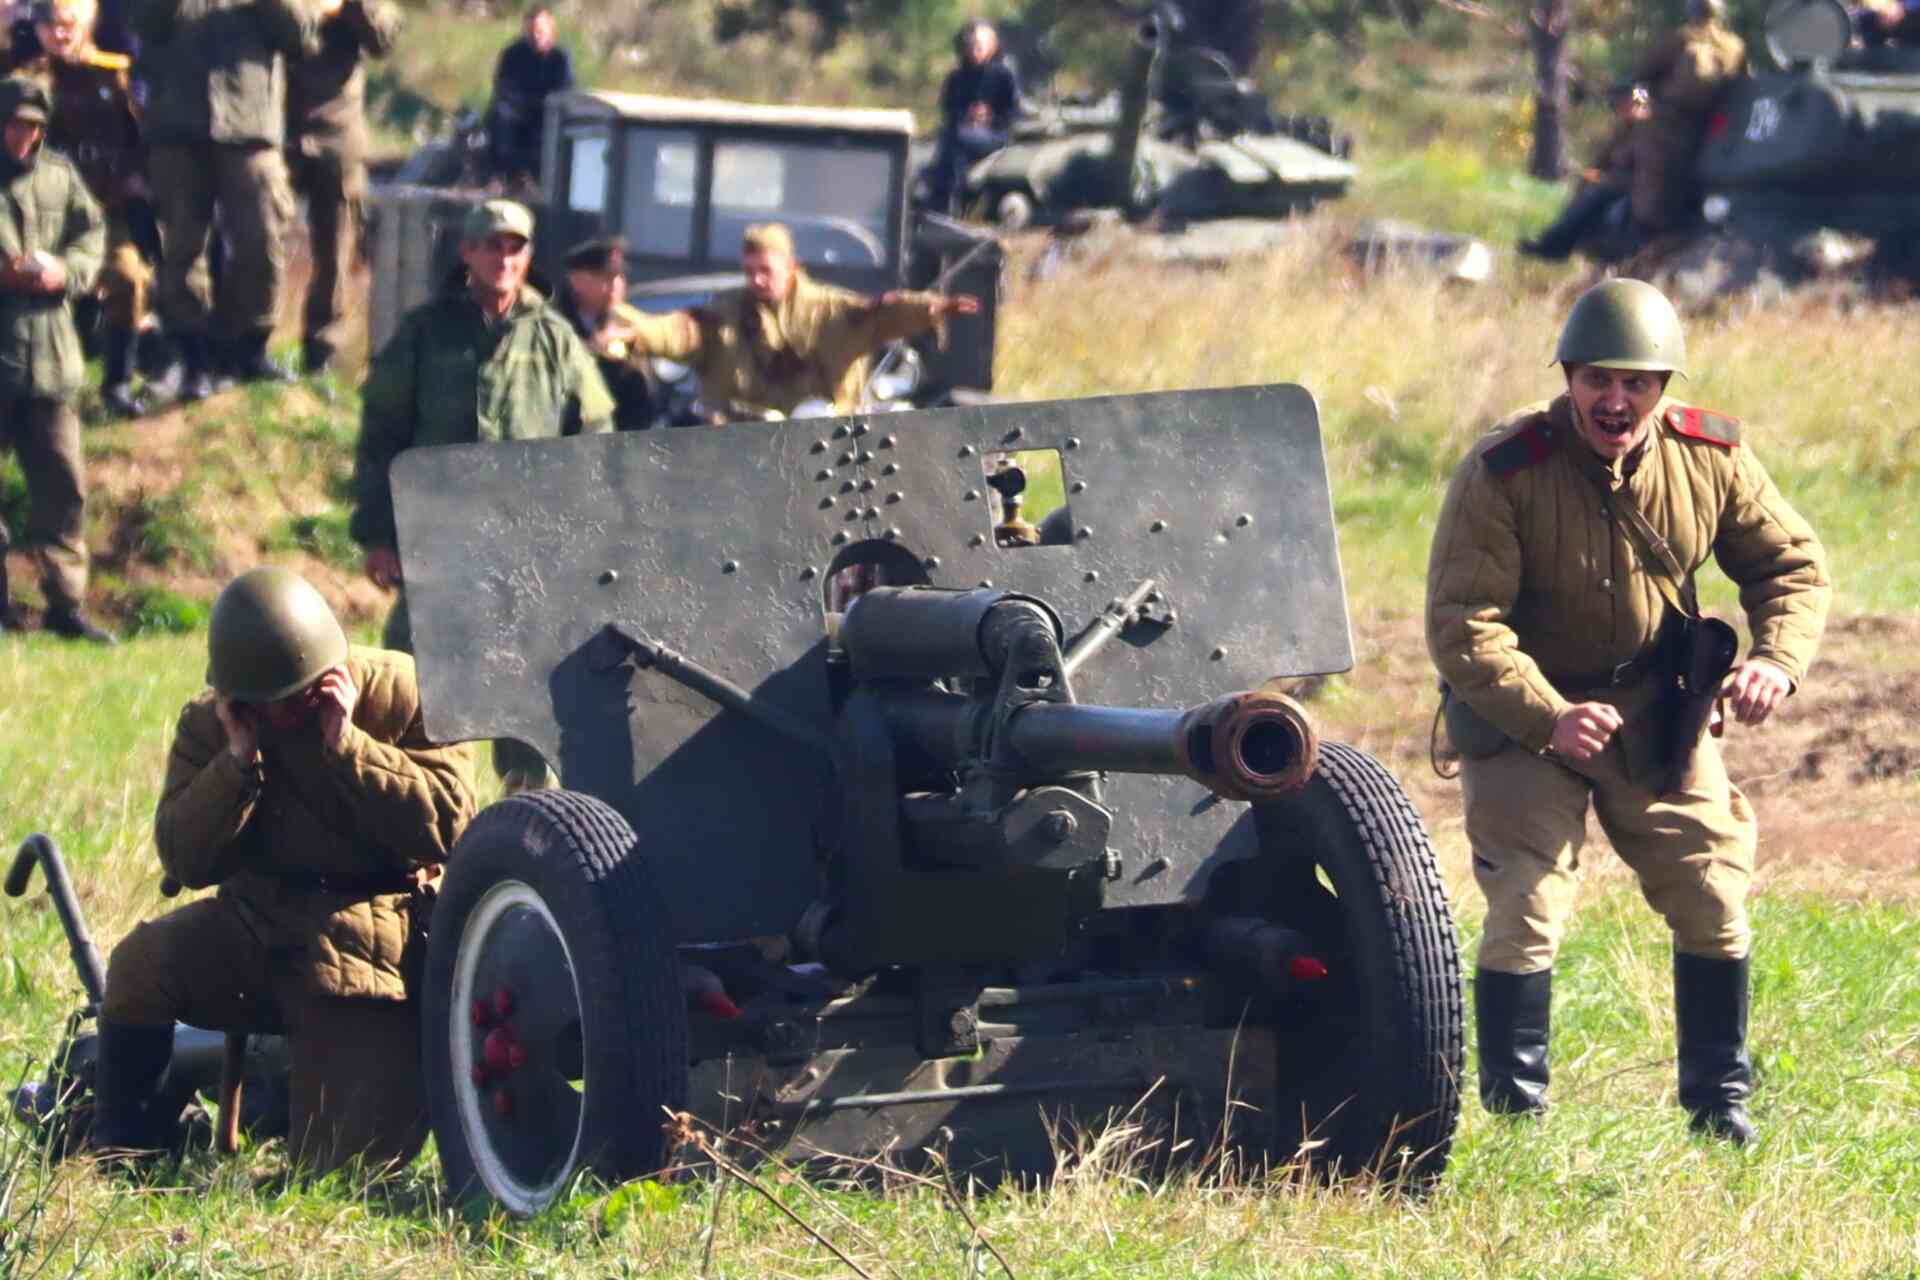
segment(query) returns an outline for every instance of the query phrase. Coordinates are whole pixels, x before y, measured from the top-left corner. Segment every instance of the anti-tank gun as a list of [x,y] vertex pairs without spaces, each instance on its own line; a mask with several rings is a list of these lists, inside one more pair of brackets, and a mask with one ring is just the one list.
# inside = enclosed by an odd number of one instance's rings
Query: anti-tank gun
[[[1352,661],[1316,412],[1300,388],[1272,387],[412,451],[393,474],[428,730],[442,740],[512,735],[543,752],[564,789],[511,796],[480,814],[456,848],[434,913],[424,985],[428,1091],[441,1158],[453,1186],[527,1213],[552,1200],[581,1166],[628,1178],[667,1163],[661,1108],[681,1109],[802,1158],[819,1152],[910,1159],[951,1131],[950,1160],[981,1173],[1047,1171],[1056,1134],[1124,1115],[1160,1140],[1149,1161],[1230,1150],[1251,1164],[1299,1159],[1423,1178],[1442,1168],[1458,1108],[1462,1003],[1456,942],[1423,826],[1389,773],[1353,747],[1324,741],[1274,678],[1344,670]],[[1001,545],[989,477],[1018,468],[1027,519],[1070,531],[1063,545]]]

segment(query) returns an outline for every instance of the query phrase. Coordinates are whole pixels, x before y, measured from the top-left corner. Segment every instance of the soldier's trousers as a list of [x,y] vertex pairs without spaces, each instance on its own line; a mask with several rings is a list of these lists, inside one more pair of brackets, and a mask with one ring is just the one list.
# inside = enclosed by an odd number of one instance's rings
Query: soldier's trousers
[[[170,330],[182,335],[245,336],[270,331],[275,324],[286,266],[284,231],[291,221],[293,203],[285,162],[278,148],[269,145],[206,143],[152,145],[147,161],[164,248],[158,287],[160,308]],[[216,327],[208,255],[216,208],[232,251],[223,274]]]
[[143,326],[149,312],[149,298],[154,276],[153,270],[138,247],[125,214],[115,212],[109,216],[106,254],[96,287],[100,297],[106,322],[110,328],[137,333]]
[[[88,566],[84,518],[85,483],[79,418],[71,402],[33,397],[0,400],[0,447],[13,449],[24,473],[30,505],[26,540],[35,558],[49,607],[57,611],[78,611],[84,598]],[[11,532],[0,522],[0,555],[11,542]]]
[[306,201],[313,270],[305,302],[303,337],[309,348],[320,348],[329,354],[338,351],[343,340],[352,272],[359,258],[367,184],[366,164],[357,151],[351,153],[306,139],[288,151],[293,187]]
[[1685,792],[1661,795],[1629,779],[1617,744],[1587,762],[1555,762],[1512,744],[1490,758],[1462,761],[1465,818],[1475,875],[1489,907],[1477,963],[1505,974],[1534,972],[1551,967],[1574,902],[1589,806],[1616,851],[1635,873],[1646,899],[1671,927],[1676,951],[1709,958],[1738,959],[1749,952],[1750,930],[1745,906],[1756,842],[1756,823],[1746,798],[1730,781],[1714,740],[1702,742],[1693,785]]
[[215,1031],[255,1031],[280,1026],[287,1037],[291,1066],[289,1151],[295,1163],[312,1172],[325,1172],[357,1158],[371,1166],[408,1163],[423,1145],[428,1129],[421,1062],[419,1009],[413,1002],[323,997],[305,990],[295,979],[286,958],[255,935],[238,909],[219,897],[201,898],[134,929],[112,952],[101,1016],[104,1021],[135,1027],[170,1027],[176,1020]]

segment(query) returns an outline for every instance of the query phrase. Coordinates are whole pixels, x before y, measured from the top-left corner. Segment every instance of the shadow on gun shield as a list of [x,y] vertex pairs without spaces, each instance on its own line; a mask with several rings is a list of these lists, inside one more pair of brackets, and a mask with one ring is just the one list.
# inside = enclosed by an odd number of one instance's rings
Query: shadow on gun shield
[[577,1168],[630,1178],[669,1162],[662,1107],[792,1159],[880,1155],[911,1163],[952,1135],[944,1157],[983,1176],[1045,1174],[1072,1136],[1125,1120],[1144,1168],[1186,1160],[1243,1171],[1294,1160],[1418,1181],[1442,1170],[1458,1111],[1462,1002],[1455,933],[1423,824],[1393,777],[1361,751],[1321,739],[1285,680],[1349,669],[1352,655],[1317,408],[1301,387],[1268,386],[411,451],[395,462],[393,481],[428,731],[439,740],[516,737],[544,753],[565,790],[514,796],[480,814],[455,851],[433,920],[425,981],[427,1082],[438,1146],[453,1190],[530,1213],[554,1199]]

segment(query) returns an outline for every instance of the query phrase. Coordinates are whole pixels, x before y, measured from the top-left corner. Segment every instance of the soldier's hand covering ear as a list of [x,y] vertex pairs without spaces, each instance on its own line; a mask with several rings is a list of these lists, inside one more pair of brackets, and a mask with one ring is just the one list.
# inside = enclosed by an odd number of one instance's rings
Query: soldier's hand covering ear
[[221,694],[215,701],[215,711],[221,725],[227,734],[227,750],[245,767],[252,767],[258,755],[258,726],[251,710],[243,704]]
[[323,743],[331,750],[338,751],[344,746],[353,711],[359,697],[359,691],[344,667],[334,667],[321,676],[317,686],[319,723]]

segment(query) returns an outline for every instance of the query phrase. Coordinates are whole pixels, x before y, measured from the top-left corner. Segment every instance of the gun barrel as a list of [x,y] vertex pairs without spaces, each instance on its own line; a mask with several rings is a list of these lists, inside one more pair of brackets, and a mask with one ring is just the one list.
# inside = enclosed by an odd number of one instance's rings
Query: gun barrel
[[[1040,775],[1092,771],[1186,775],[1229,800],[1257,800],[1279,795],[1303,785],[1311,775],[1318,756],[1318,736],[1304,709],[1292,698],[1266,687],[1225,697],[1193,709],[1137,709],[1066,703],[1036,703],[1020,709],[1006,725],[1007,742],[1018,759]],[[923,689],[889,696],[886,717],[894,737],[943,767],[961,764],[975,730],[980,707],[963,696]]]
[[1022,709],[1008,724],[1009,745],[1023,761],[1043,771],[1097,770],[1115,772],[1183,774],[1228,799],[1251,801],[1280,795],[1304,785],[1318,758],[1318,737],[1302,706],[1282,693],[1264,689],[1230,695],[1191,710],[1128,709],[1060,703],[1036,704]]

